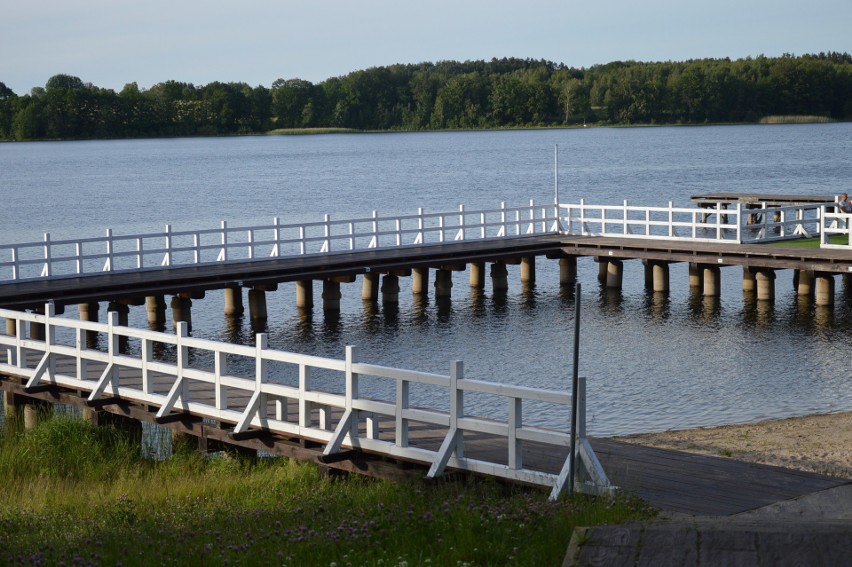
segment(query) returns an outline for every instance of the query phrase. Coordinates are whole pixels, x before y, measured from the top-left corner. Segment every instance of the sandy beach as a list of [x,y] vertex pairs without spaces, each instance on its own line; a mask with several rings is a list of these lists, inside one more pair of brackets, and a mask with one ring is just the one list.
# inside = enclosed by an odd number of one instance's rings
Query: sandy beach
[[852,412],[841,412],[737,425],[669,431],[660,433],[631,435],[617,438],[622,441],[703,454],[723,456],[746,461],[778,466],[852,479]]

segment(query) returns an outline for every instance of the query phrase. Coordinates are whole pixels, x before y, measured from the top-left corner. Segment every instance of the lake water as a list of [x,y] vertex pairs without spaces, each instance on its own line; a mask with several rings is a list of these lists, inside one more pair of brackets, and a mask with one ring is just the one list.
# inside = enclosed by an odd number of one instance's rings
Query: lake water
[[[418,133],[0,144],[0,243],[39,240],[46,231],[54,238],[101,236],[108,227],[120,233],[219,226],[268,223],[276,216],[286,223],[366,215],[375,209],[382,215],[456,209],[460,203],[471,209],[554,201],[554,146],[559,145],[559,193],[561,202],[615,203],[688,205],[692,194],[715,192],[835,194],[852,189],[852,124],[819,125],[727,126],[438,133]],[[797,300],[789,271],[779,272],[774,305],[759,304],[742,295],[740,267],[722,268],[722,297],[712,300],[690,295],[686,265],[671,266],[671,293],[665,298],[645,292],[641,263],[626,262],[623,291],[614,293],[600,287],[592,258],[579,260],[582,314],[580,373],[588,378],[589,431],[598,436],[740,422],[852,409],[852,294],[838,278],[836,306],[828,311]],[[222,314],[222,292],[211,292],[193,304],[193,336],[250,343],[256,331],[268,332],[271,348],[342,358],[345,345],[357,345],[363,361],[447,374],[451,359],[463,359],[467,377],[560,389],[570,384],[574,303],[573,293],[558,286],[558,262],[538,259],[536,286],[525,290],[518,282],[517,267],[510,267],[510,289],[505,298],[470,292],[466,274],[456,273],[451,304],[414,301],[403,278],[399,306],[365,306],[360,299],[360,283],[344,286],[340,316],[327,318],[318,304],[309,318],[297,313],[292,283],[268,295],[269,318],[264,328],[254,328],[247,317],[228,322]],[[548,411],[531,421],[558,426],[568,417]],[[146,327],[144,308],[131,308],[130,325]],[[483,405],[497,416],[506,410]]]

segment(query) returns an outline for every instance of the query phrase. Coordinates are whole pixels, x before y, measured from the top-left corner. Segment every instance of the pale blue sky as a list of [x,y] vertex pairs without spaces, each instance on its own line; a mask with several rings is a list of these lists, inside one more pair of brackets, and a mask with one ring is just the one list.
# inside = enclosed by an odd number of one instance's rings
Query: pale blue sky
[[546,59],[579,68],[619,60],[659,61],[748,56],[815,53],[822,51],[852,51],[852,3],[848,0],[721,0],[696,2],[689,0],[424,0],[417,2],[382,0],[133,0],[6,0],[0,14],[0,80],[20,96],[59,73],[71,74],[97,86],[118,90],[133,80],[143,89],[170,79],[202,85],[216,80],[270,86],[275,79],[299,77],[316,83],[361,69],[392,64],[512,57]]

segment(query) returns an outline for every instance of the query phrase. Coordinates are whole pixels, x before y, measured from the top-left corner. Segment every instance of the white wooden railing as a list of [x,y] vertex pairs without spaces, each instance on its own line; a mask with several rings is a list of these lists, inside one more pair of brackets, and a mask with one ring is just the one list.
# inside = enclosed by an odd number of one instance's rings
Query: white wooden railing
[[719,203],[714,208],[675,207],[671,202],[665,207],[632,206],[626,201],[619,205],[589,205],[582,199],[579,204],[559,204],[560,226],[565,234],[712,242],[742,243],[775,241],[820,235],[825,204],[813,204],[775,207],[747,208],[739,204],[727,209],[725,204]]
[[[116,313],[110,311],[107,324],[54,317],[53,304],[46,304],[44,315],[0,309],[0,316],[14,322],[15,336],[0,335],[0,352],[5,349],[5,361],[0,356],[0,374],[25,378],[27,389],[48,383],[86,393],[89,402],[115,397],[159,408],[157,418],[181,411],[234,426],[235,435],[258,428],[285,435],[296,436],[325,444],[326,456],[348,447],[427,464],[429,477],[439,476],[448,467],[552,487],[551,499],[559,496],[570,474],[570,458],[557,474],[526,467],[521,453],[525,442],[536,442],[570,454],[570,432],[527,425],[523,409],[525,400],[570,412],[572,397],[569,392],[524,387],[465,378],[461,361],[452,361],[448,375],[386,367],[358,361],[356,348],[347,346],[345,360],[333,359],[268,349],[266,334],[258,334],[255,346],[238,345],[188,337],[186,323],[178,323],[176,335],[118,326]],[[583,385],[578,396],[577,460],[590,478],[577,489],[589,491],[606,490],[611,486],[585,435],[585,389]],[[465,455],[464,432],[486,433],[503,439],[508,446],[507,465]],[[509,417],[505,423],[473,414],[465,406],[466,394],[479,393],[503,400]],[[439,450],[430,450],[409,442],[409,428],[412,423],[431,425],[447,433]],[[412,403],[412,389],[426,385],[439,390],[450,411]],[[318,387],[318,374],[336,375],[341,391]],[[105,340],[106,350],[86,348],[92,333]],[[42,325],[44,340],[28,339],[28,326]],[[154,352],[165,349],[173,351],[173,362],[154,356]],[[376,381],[373,393],[359,386],[360,380]],[[392,426],[392,435],[379,436],[379,424]],[[297,377],[295,385],[287,385],[282,376]]]
[[[826,206],[823,211],[821,222],[821,233],[820,247],[828,249],[839,249],[852,250],[852,238],[849,238],[850,230],[850,225],[852,225],[852,214],[837,212],[834,206]],[[832,244],[830,241],[832,235],[847,235],[846,243],[838,243]]]
[[282,224],[277,216],[269,225],[231,227],[223,220],[218,228],[177,231],[168,224],[163,232],[136,234],[118,234],[107,228],[105,236],[68,240],[55,240],[46,232],[42,241],[0,245],[0,283],[21,280],[64,277],[105,272],[130,271],[226,262],[242,262],[262,259],[433,244],[457,241],[493,239],[558,232],[555,205],[538,206],[532,200],[528,206],[509,208],[503,203],[496,209],[468,211],[462,205],[456,211],[428,213],[419,208],[417,214],[383,217],[374,212],[367,218],[333,219],[326,214],[322,221],[299,224]]

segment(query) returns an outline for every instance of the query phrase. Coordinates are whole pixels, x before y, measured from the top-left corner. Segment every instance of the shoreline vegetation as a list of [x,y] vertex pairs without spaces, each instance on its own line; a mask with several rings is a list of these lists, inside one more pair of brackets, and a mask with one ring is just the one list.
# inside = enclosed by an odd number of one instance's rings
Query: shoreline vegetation
[[356,475],[338,477],[318,474],[317,465],[280,458],[250,458],[227,452],[204,457],[189,444],[179,444],[169,460],[157,461],[141,457],[138,446],[111,427],[96,427],[77,417],[66,415],[47,419],[25,434],[16,422],[0,430],[0,475],[5,487],[0,493],[0,565],[148,565],[155,564],[216,565],[240,564],[259,565],[553,565],[561,564],[574,527],[641,521],[656,517],[656,513],[642,502],[627,495],[592,497],[580,494],[548,503],[546,490],[511,486],[484,478],[450,477],[427,483],[383,481]]
[[514,58],[391,65],[360,70],[315,84],[299,78],[277,79],[269,87],[217,81],[202,86],[170,79],[145,89],[128,82],[119,92],[93,85],[76,76],[58,73],[26,94],[17,94],[0,81],[0,140],[69,140],[212,136],[278,133],[365,132],[399,132],[602,126],[675,125],[830,122],[852,120],[852,54],[831,52],[816,54],[748,57],[743,59],[700,59],[677,62],[616,61],[587,68],[576,68],[552,61]]

